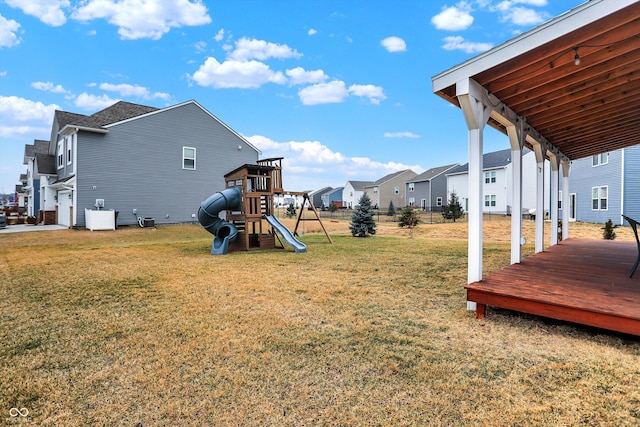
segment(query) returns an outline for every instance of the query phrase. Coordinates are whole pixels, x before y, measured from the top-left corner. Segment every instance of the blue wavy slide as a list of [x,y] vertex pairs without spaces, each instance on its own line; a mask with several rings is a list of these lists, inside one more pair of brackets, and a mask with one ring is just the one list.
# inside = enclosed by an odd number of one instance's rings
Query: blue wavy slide
[[211,255],[220,255],[227,254],[229,245],[237,239],[238,232],[237,228],[232,224],[220,218],[219,213],[224,210],[241,210],[241,191],[237,188],[230,188],[215,193],[201,203],[198,213],[198,219],[201,225],[209,232],[214,235],[211,251]]
[[296,239],[289,229],[284,226],[275,216],[271,215],[263,215],[263,217],[277,232],[281,234],[283,238],[287,243],[293,247],[296,253],[301,253],[306,252],[307,248],[303,243]]

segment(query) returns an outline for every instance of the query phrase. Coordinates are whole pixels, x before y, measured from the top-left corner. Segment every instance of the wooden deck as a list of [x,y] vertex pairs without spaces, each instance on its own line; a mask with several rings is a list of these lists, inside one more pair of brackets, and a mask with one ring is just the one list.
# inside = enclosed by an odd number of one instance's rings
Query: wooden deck
[[602,240],[568,239],[540,253],[529,256],[519,264],[514,264],[488,275],[481,281],[467,285],[467,300],[477,302],[477,318],[484,318],[486,305],[557,319],[633,335],[640,336],[640,268],[632,278],[627,277],[637,255],[637,246],[635,242],[625,242]]

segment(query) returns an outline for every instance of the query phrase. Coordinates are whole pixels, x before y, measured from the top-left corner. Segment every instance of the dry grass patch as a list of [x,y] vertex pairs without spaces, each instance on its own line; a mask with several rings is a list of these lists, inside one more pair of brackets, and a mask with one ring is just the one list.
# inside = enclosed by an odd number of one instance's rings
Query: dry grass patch
[[[379,236],[365,239],[348,238],[348,223],[324,221],[336,242],[332,245],[305,225],[306,255],[280,250],[210,256],[211,236],[197,226],[160,227],[156,230],[127,228],[111,232],[64,231],[2,235],[0,258],[4,279],[0,285],[1,346],[0,353],[0,399],[6,415],[11,407],[28,407],[30,420],[37,425],[220,425],[345,425],[638,425],[640,418],[640,343],[637,339],[501,311],[493,312],[487,321],[478,321],[464,309],[466,268],[465,224],[420,225],[411,241],[394,223],[379,226]],[[509,262],[508,243],[496,237],[486,243],[484,268],[497,269]],[[485,221],[485,239],[493,232]],[[494,232],[504,235],[504,222]]]

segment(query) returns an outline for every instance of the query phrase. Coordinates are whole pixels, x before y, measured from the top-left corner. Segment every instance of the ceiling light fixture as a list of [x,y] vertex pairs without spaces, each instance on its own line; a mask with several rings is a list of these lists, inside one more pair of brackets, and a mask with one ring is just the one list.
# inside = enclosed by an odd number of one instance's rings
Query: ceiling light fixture
[[581,61],[580,57],[578,53],[578,47],[576,47],[574,48],[575,54],[574,59],[574,63],[576,66],[580,65]]

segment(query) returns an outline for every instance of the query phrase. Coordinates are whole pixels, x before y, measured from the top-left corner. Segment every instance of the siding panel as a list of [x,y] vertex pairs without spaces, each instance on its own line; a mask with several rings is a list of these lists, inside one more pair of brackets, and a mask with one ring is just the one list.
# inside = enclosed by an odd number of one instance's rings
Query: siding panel
[[[187,103],[178,107],[110,127],[108,134],[104,135],[80,131],[78,138],[77,169],[77,213],[94,207],[95,199],[105,199],[105,208],[119,211],[118,225],[137,225],[137,217],[154,217],[156,224],[192,222],[198,221],[192,215],[197,213],[200,203],[213,193],[224,189],[224,174],[244,164],[254,164],[258,159],[258,153],[244,141],[194,103]],[[182,146],[196,147],[196,170],[182,170]],[[85,226],[84,215],[78,215],[77,225]]]

